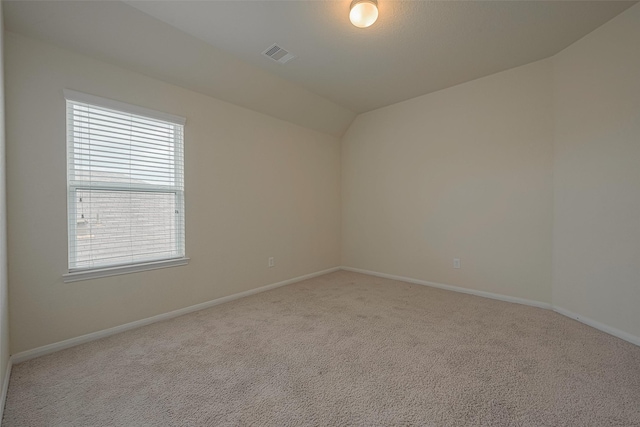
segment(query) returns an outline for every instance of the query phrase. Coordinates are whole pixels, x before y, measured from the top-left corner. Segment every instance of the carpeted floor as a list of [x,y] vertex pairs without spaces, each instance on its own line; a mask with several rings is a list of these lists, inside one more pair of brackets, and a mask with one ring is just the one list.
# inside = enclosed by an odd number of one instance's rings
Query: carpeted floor
[[14,366],[10,382],[3,426],[487,426],[640,426],[640,348],[547,310],[492,300],[353,273],[340,271],[72,348]]

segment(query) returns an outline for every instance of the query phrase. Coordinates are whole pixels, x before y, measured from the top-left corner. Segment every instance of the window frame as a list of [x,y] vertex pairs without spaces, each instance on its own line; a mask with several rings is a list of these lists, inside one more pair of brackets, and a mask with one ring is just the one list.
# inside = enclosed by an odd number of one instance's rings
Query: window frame
[[[67,198],[67,273],[63,274],[64,282],[71,282],[170,267],[188,264],[189,259],[186,255],[186,223],[184,177],[184,127],[186,123],[186,118],[137,106],[64,88],[66,127],[65,139],[67,158],[66,172]],[[80,103],[170,123],[182,127],[181,137],[176,134],[174,144],[176,155],[174,159],[176,169],[182,160],[182,174],[177,176],[178,181],[172,186],[162,187],[162,185],[144,184],[133,185],[115,182],[108,185],[78,185],[77,181],[70,179],[76,176],[73,167],[73,163],[68,160],[69,156],[73,156],[73,141],[69,141],[69,128],[74,125],[68,111],[69,102]],[[176,206],[181,206],[183,212],[177,221],[182,223],[176,227],[176,249],[182,249],[183,254],[176,257],[164,258],[117,264],[83,268],[71,268],[71,260],[75,259],[77,240],[76,224],[70,218],[75,218],[77,202],[75,200],[79,190],[95,190],[175,194]]]

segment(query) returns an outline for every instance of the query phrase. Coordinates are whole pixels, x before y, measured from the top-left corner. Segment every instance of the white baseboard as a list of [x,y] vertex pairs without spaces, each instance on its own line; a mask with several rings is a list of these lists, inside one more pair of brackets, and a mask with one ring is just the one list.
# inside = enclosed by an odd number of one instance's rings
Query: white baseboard
[[636,345],[640,346],[640,338],[628,333],[580,315],[571,312],[565,309],[547,303],[515,297],[508,296],[482,291],[473,290],[450,285],[436,283],[407,277],[394,275],[350,267],[342,266],[342,270],[350,271],[384,278],[416,284],[463,293],[504,301],[526,305],[550,310],[575,320],[606,333]]
[[0,397],[0,425],[1,427],[5,407],[8,389],[10,376],[13,363],[12,357],[9,357],[6,368],[4,381],[3,381],[1,394]]
[[[99,339],[122,332],[208,308],[220,304],[308,279],[340,270],[344,270],[395,280],[493,299],[536,307],[545,309],[549,309],[624,340],[640,346],[640,338],[625,332],[579,315],[559,307],[554,307],[550,304],[538,301],[475,290],[417,279],[344,266],[320,271],[238,293],[173,311],[110,328],[25,351],[12,355],[6,370],[9,374],[12,364],[19,363],[64,349]],[[2,393],[2,399],[6,398],[6,390],[8,386],[9,376],[7,375]]]
[[575,320],[616,337],[624,340],[636,345],[640,346],[640,337],[638,337],[628,333],[596,321],[581,315],[576,314],[561,307],[553,306],[553,311],[560,314]]
[[407,277],[394,275],[350,267],[342,266],[342,270],[350,271],[379,277],[427,286],[462,293],[498,300],[526,305],[546,309],[551,309],[551,304],[538,301],[515,297],[508,296],[494,293],[476,290],[438,283]]
[[12,355],[13,363],[15,364],[58,351],[126,331],[200,310],[248,296],[280,287],[333,272],[338,271],[341,267],[335,267],[325,270],[316,272],[260,287],[191,306],[132,322],[107,329],[91,333],[21,352]]

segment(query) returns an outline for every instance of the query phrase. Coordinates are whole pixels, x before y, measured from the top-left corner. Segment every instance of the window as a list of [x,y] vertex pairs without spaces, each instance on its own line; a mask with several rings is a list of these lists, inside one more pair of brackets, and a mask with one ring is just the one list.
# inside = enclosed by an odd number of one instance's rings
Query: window
[[[64,91],[67,102],[67,142],[68,230],[69,274],[65,275],[66,282],[138,270],[132,266],[143,266],[139,269],[157,268],[180,263],[185,256],[183,127],[186,120],[182,118],[72,91]],[[107,274],[84,274],[99,271]]]

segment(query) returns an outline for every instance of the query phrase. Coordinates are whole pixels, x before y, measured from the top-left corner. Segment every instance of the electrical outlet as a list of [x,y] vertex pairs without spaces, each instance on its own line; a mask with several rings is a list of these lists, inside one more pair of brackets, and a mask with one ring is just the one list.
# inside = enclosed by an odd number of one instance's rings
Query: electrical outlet
[[275,262],[274,257],[269,257],[268,260],[268,267],[270,267],[270,268],[275,266]]
[[461,267],[460,258],[454,258],[453,263],[453,268],[456,269],[460,269]]

